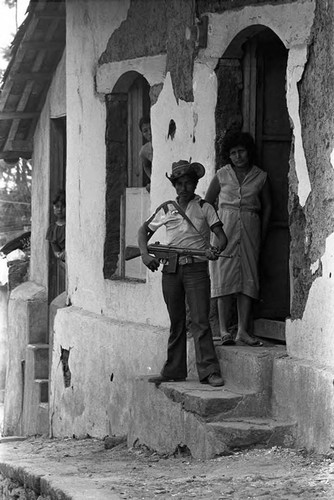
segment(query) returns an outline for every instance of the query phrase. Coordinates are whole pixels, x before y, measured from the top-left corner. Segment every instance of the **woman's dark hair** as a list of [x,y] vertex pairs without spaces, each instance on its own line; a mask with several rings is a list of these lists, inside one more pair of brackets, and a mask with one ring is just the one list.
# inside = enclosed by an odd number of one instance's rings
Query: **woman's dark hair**
[[230,154],[230,150],[238,146],[243,146],[247,150],[249,163],[251,164],[255,161],[256,153],[256,149],[253,137],[249,133],[245,132],[241,132],[233,132],[226,134],[223,140],[222,149],[223,154],[227,159]]
[[66,205],[66,200],[65,191],[63,190],[59,190],[56,195],[52,202],[53,205],[55,205],[59,202],[61,202],[65,207]]
[[142,130],[142,126],[145,124],[150,124],[150,117],[148,116],[143,116],[139,121],[139,129]]

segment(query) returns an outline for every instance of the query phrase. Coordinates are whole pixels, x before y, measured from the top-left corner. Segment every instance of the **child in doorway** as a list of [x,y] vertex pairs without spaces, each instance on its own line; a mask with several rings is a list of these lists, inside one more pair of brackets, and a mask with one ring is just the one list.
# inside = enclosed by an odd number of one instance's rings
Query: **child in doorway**
[[152,159],[153,155],[152,142],[151,126],[150,121],[150,117],[145,116],[140,119],[139,123],[139,127],[141,131],[145,144],[141,148],[139,152],[139,156],[144,176],[144,180],[143,182],[147,190],[150,191],[150,183],[152,167]]
[[53,253],[58,260],[65,261],[65,235],[66,213],[66,209],[65,192],[61,189],[53,201],[53,209],[56,221],[51,224],[47,230],[46,239],[50,242]]

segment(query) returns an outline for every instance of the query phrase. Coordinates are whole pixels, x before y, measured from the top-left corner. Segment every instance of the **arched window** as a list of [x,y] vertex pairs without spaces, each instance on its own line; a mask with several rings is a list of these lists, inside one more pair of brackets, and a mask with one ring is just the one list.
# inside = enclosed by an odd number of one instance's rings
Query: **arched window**
[[106,232],[104,252],[104,277],[109,279],[126,278],[124,277],[143,279],[147,276],[140,260],[125,262],[124,251],[127,244],[137,244],[136,239],[138,228],[148,215],[149,205],[149,193],[145,186],[149,181],[142,169],[139,153],[145,141],[139,126],[139,122],[142,117],[150,115],[149,83],[139,73],[132,71],[123,75],[116,84],[112,93],[106,96],[107,121],[106,126]]

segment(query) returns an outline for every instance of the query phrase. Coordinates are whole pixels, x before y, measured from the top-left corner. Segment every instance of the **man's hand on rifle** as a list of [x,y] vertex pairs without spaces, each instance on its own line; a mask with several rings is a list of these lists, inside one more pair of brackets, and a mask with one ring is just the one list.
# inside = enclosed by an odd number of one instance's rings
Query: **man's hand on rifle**
[[148,253],[145,253],[141,254],[142,261],[145,265],[149,269],[153,272],[154,272],[157,270],[158,270],[160,264],[159,260],[155,257],[152,256]]
[[212,246],[210,248],[205,251],[206,256],[208,260],[216,260],[218,259],[220,254],[222,250],[219,249],[219,248]]

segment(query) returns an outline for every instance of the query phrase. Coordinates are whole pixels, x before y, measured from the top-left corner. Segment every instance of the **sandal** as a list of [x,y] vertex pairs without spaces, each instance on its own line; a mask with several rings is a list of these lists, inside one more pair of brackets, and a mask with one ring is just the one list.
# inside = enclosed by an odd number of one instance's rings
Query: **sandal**
[[227,334],[221,337],[221,344],[224,345],[235,345],[235,341],[234,340],[230,334]]
[[263,342],[262,342],[254,337],[250,337],[249,340],[242,340],[236,339],[235,344],[238,346],[244,346],[259,347],[263,346]]

